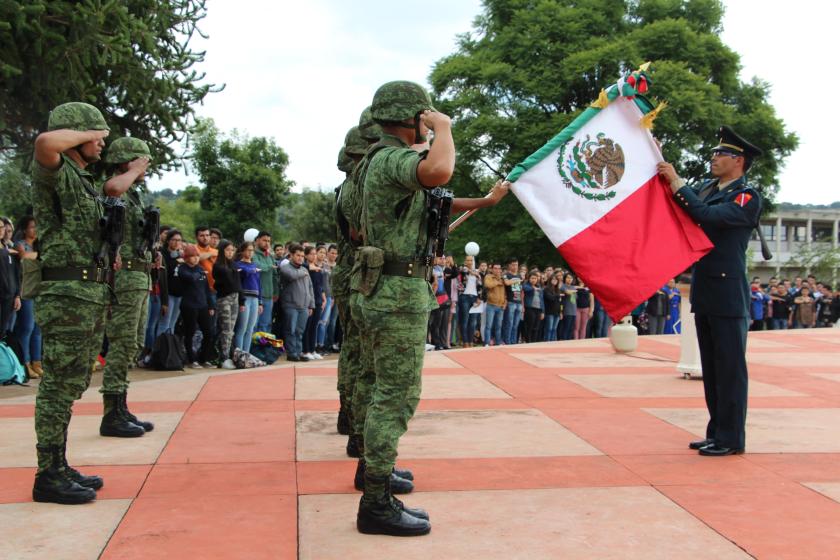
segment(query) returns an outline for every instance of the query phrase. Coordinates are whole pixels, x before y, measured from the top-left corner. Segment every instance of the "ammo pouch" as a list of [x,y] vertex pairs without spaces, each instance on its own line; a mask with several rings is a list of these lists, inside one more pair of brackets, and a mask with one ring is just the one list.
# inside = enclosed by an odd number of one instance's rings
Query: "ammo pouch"
[[383,250],[372,246],[362,246],[357,249],[356,257],[351,272],[351,290],[358,292],[365,296],[370,296],[375,292],[382,274],[383,266],[385,262]]
[[27,259],[21,259],[22,276],[21,291],[21,297],[24,299],[31,299],[38,295],[42,280],[42,261],[38,259]]

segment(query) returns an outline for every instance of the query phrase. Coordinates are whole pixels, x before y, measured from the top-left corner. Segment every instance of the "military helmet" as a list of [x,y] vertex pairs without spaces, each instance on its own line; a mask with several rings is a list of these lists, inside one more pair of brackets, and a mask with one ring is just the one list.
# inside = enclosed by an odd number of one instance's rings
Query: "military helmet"
[[110,130],[101,112],[95,106],[81,102],[69,102],[58,106],[51,111],[48,121],[48,130],[69,129],[78,131],[95,130]]
[[127,137],[123,137],[115,140],[109,145],[106,157],[105,162],[109,164],[116,164],[128,162],[141,157],[151,158],[150,150],[146,142],[137,138]]
[[344,149],[349,156],[364,156],[370,144],[362,138],[360,128],[354,125],[347,133],[345,138]]
[[373,119],[377,121],[397,122],[413,118],[419,113],[426,110],[435,110],[427,92],[421,85],[408,81],[393,81],[384,84],[378,88],[373,98],[371,109]]
[[345,152],[344,146],[342,146],[339,152],[338,157],[337,166],[339,170],[345,173],[352,173],[355,163],[351,157]]
[[370,143],[377,142],[380,138],[382,133],[381,128],[373,119],[370,105],[364,109],[360,116],[358,128],[362,138]]

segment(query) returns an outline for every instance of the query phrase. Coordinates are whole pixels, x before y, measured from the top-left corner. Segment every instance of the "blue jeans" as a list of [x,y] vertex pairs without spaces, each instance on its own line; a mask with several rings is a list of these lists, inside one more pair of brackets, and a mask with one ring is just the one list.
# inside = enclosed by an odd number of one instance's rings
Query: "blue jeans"
[[335,344],[335,337],[337,321],[339,315],[337,305],[333,298],[333,306],[329,316],[329,319],[327,323],[327,330],[326,337],[324,342],[324,346],[329,348]]
[[492,337],[493,339],[494,337],[496,346],[503,343],[502,334],[502,321],[504,313],[504,308],[495,305],[487,304],[486,307],[486,315],[484,339],[484,344],[489,345]]
[[244,311],[240,308],[236,323],[234,339],[236,348],[246,352],[250,352],[252,337],[257,320],[260,302],[258,298],[250,296],[246,296],[244,300]]
[[602,309],[596,311],[594,317],[594,323],[593,338],[603,338],[608,336],[609,318],[604,310]]
[[557,341],[557,329],[560,319],[560,315],[546,314],[545,317],[545,341]]
[[470,314],[469,312],[478,297],[474,295],[460,294],[458,301],[458,321],[459,333],[462,344],[471,344],[473,341],[473,337],[476,327],[476,322],[479,316],[478,314]]
[[572,340],[574,335],[574,329],[575,325],[576,315],[564,315],[562,319],[560,340]]
[[519,326],[522,316],[522,303],[516,302],[508,302],[507,306],[505,310],[502,331],[502,335],[503,341],[507,344],[516,344],[518,341],[518,334]]
[[159,295],[151,294],[148,301],[148,308],[147,321],[144,339],[144,347],[148,349],[152,348],[159,333],[159,329],[167,323],[167,318],[161,316],[161,303]]
[[333,309],[332,308],[333,298],[329,297],[326,300],[326,305],[318,322],[316,334],[316,347],[324,347],[327,333],[328,325],[330,321]]
[[21,306],[14,323],[14,334],[21,346],[25,362],[29,363],[32,361],[41,361],[42,357],[42,340],[40,328],[35,322],[34,300],[30,299],[21,299]]
[[263,312],[258,315],[254,332],[272,332],[272,320],[273,302],[271,297],[261,297],[259,302],[263,307]]
[[180,304],[183,296],[177,296],[169,295],[168,300],[168,306],[167,317],[163,318],[161,327],[159,333],[168,330],[174,334],[177,322],[180,315]]
[[775,318],[775,317],[771,319],[772,321],[772,328],[775,330],[782,330],[788,328],[788,322],[786,318]]
[[284,327],[283,330],[285,348],[288,356],[295,357],[299,357],[303,349],[303,335],[309,315],[309,310],[305,308],[301,309],[289,306],[283,306]]

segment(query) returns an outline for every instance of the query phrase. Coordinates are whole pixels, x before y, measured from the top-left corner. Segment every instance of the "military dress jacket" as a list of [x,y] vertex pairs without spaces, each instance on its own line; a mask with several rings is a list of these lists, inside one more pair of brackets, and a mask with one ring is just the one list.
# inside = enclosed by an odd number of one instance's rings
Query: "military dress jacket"
[[714,248],[696,263],[692,277],[692,286],[690,299],[693,314],[728,317],[749,317],[749,307],[751,299],[747,275],[746,253],[753,229],[758,225],[761,208],[761,198],[758,192],[747,185],[742,176],[721,190],[717,186],[717,179],[705,181],[698,186],[684,186],[674,194],[674,198],[699,225],[714,244]]

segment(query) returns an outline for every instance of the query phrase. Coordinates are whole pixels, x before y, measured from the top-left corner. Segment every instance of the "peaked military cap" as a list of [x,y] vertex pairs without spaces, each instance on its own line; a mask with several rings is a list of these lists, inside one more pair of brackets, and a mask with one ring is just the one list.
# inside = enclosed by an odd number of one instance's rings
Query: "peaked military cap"
[[744,156],[748,161],[763,154],[762,150],[749,142],[736,133],[731,127],[725,125],[720,127],[719,132],[719,144],[713,150],[714,153],[725,153],[738,156]]

